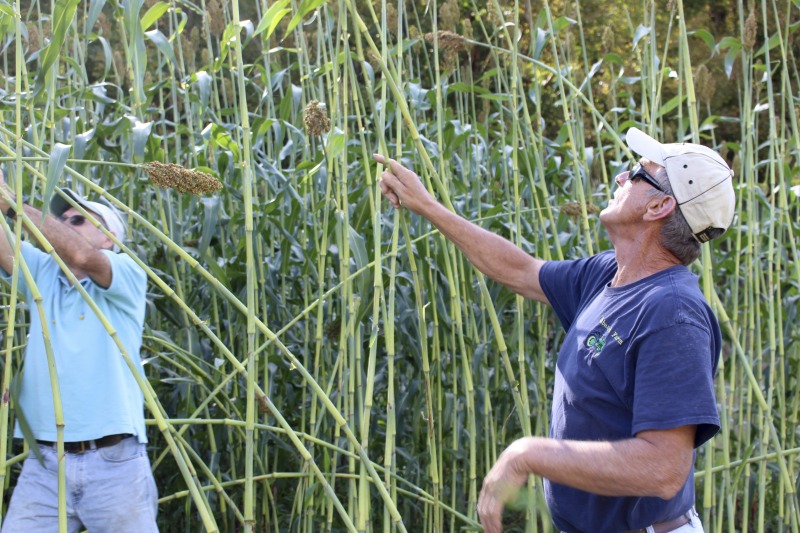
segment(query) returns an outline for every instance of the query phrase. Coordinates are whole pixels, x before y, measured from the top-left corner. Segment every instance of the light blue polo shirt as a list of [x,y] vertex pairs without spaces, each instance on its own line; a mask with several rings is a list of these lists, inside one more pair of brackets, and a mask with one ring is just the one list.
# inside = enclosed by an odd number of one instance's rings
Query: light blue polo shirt
[[[141,443],[147,442],[144,419],[143,395],[115,342],[76,288],[71,285],[53,258],[24,241],[20,250],[41,294],[57,371],[65,423],[64,432],[66,442],[96,439],[107,435],[127,433],[136,435]],[[129,256],[104,250],[112,267],[112,284],[105,290],[87,277],[80,282],[116,332],[138,371],[144,376],[140,355],[145,307],[146,274]],[[19,282],[20,295],[29,303],[30,327],[19,403],[36,439],[53,441],[57,439],[52,391],[39,313],[24,277],[20,271]],[[0,269],[4,279],[10,283],[11,276]],[[18,423],[14,435],[22,438]]]

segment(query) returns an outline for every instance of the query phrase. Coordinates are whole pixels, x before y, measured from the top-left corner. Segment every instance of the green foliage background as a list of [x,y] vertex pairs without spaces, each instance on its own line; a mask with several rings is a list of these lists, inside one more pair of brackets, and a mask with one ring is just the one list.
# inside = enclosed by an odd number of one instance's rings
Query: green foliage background
[[[733,227],[709,248],[695,267],[724,327],[725,345],[716,387],[724,430],[697,453],[697,503],[707,531],[798,531],[798,313],[800,207],[797,44],[798,2],[742,2],[480,2],[248,1],[54,0],[50,2],[0,0],[0,158],[7,181],[40,208],[59,185],[106,196],[127,212],[131,223],[128,251],[149,267],[148,311],[143,352],[152,396],[150,450],[161,497],[159,520],[162,531],[477,530],[475,504],[482,477],[505,446],[522,434],[547,434],[554,357],[563,335],[552,312],[483,280],[426,222],[389,207],[378,194],[373,151],[401,159],[418,171],[436,196],[462,214],[545,259],[584,256],[610,247],[596,216],[613,190],[613,177],[633,162],[619,136],[634,124],[667,141],[690,140],[719,148],[736,172],[739,211]],[[153,186],[141,165],[154,160],[210,173],[225,185],[219,194],[199,197]],[[11,296],[3,290],[4,388],[21,368],[28,306],[18,304],[10,321]],[[506,514],[509,530],[552,531],[538,480],[532,480],[517,509]],[[16,406],[3,404],[0,446],[6,506],[26,446],[10,438]],[[328,115],[330,128],[309,116],[309,106]]]

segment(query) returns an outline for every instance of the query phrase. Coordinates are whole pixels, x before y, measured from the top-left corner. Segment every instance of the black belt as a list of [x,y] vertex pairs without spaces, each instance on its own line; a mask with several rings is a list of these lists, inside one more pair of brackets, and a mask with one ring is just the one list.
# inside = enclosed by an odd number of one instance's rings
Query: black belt
[[[133,434],[115,434],[101,437],[97,439],[91,440],[72,442],[64,442],[64,450],[69,453],[81,454],[89,450],[112,446],[117,444],[126,438],[133,437]],[[38,444],[55,447],[57,442],[37,440]]]

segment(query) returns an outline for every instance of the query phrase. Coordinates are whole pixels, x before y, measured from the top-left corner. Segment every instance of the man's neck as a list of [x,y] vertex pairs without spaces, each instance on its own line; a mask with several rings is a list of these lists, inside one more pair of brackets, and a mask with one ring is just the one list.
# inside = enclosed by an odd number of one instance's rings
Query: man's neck
[[642,233],[635,238],[614,242],[614,247],[618,268],[615,276],[611,283],[611,287],[618,287],[630,284],[681,263],[674,255],[661,246],[658,235],[650,235]]

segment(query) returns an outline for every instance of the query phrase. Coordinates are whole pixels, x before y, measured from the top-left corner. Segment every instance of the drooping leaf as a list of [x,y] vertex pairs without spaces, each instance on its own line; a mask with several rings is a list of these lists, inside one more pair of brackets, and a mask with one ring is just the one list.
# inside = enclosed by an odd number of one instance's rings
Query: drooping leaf
[[683,97],[676,96],[674,97],[664,104],[661,107],[658,111],[657,117],[661,117],[669,114],[680,105],[680,103],[686,98],[685,94]]
[[79,0],[56,0],[52,22],[51,39],[40,56],[40,68],[36,80],[37,92],[44,88],[46,80],[57,61],[62,47],[66,39],[66,35],[69,28],[75,15]]
[[93,0],[89,6],[89,10],[86,21],[86,26],[87,30],[91,31],[95,24],[106,3],[106,0]]
[[165,2],[156,2],[145,14],[141,20],[141,25],[142,31],[146,32],[150,26],[151,26],[162,16],[169,10],[169,4]]
[[290,4],[289,0],[280,0],[272,4],[263,17],[253,35],[256,36],[266,31],[265,40],[269,39],[282,18],[292,10],[287,7]]
[[207,109],[211,93],[212,82],[213,80],[211,76],[205,71],[200,71],[193,74],[193,77],[196,81],[200,96],[201,110]]
[[633,44],[633,48],[635,49],[639,41],[644,37],[650,34],[653,28],[646,26],[640,24],[637,28],[634,35]]
[[326,0],[303,0],[297,12],[293,17],[287,27],[284,38],[289,35],[308,13],[316,9],[321,5],[325,3]]
[[712,34],[708,31],[704,29],[688,32],[689,35],[693,35],[701,39],[708,47],[712,55],[715,50],[716,45],[715,40]]
[[146,49],[144,39],[144,34],[141,27],[139,15],[144,0],[128,0],[123,3],[123,19],[128,40],[127,45],[128,54],[126,54],[130,62],[132,75],[131,84],[135,93],[134,97],[136,101],[144,102],[145,98],[143,83],[147,62]]
[[179,65],[171,45],[165,35],[159,30],[158,29],[145,32],[145,35],[155,44],[160,52],[165,55],[170,64],[177,70],[179,70]]
[[201,257],[206,256],[208,246],[217,229],[220,210],[220,201],[218,196],[200,198],[203,207],[202,232],[198,247],[198,252]]
[[144,158],[144,153],[146,144],[152,130],[153,122],[147,122],[145,123],[137,121],[132,129],[133,137],[133,155],[134,161],[138,163],[143,162]]
[[554,29],[557,34],[562,30],[572,25],[577,23],[577,21],[568,17],[564,16],[559,16],[554,22]]
[[[60,143],[56,143],[51,150],[50,158],[46,175],[46,180],[43,193],[43,205],[49,205],[52,196],[56,186],[63,173],[69,153],[71,149],[71,145],[65,145]],[[46,214],[47,210],[42,210],[42,220]]]

